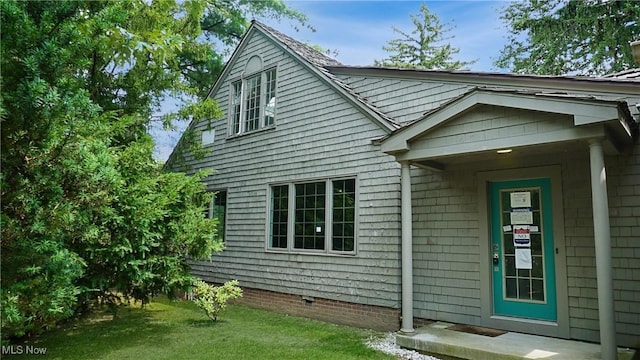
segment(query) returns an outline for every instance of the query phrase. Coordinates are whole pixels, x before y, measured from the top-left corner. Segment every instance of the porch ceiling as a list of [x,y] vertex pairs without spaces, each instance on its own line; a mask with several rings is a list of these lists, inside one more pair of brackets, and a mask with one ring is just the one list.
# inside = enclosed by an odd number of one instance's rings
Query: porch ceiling
[[592,139],[606,139],[607,152],[623,152],[633,141],[632,119],[625,102],[599,100],[594,98],[504,90],[477,88],[431,111],[415,122],[395,132],[382,141],[382,151],[394,155],[398,161],[407,161],[438,169],[449,163],[487,160],[496,156],[496,150],[511,148],[514,152],[512,159],[520,154],[553,154],[559,151],[573,151],[584,147],[584,141]]
[[[568,141],[561,142],[514,147],[508,147],[512,152],[501,154],[494,149],[490,150],[480,150],[470,153],[436,157],[425,159],[414,159],[410,160],[411,164],[416,166],[433,170],[444,170],[453,166],[478,163],[491,163],[503,168],[513,168],[520,167],[531,162],[534,157],[551,159],[564,157],[564,155],[574,153],[588,153],[588,144],[583,141]],[[608,151],[615,151],[611,146]]]

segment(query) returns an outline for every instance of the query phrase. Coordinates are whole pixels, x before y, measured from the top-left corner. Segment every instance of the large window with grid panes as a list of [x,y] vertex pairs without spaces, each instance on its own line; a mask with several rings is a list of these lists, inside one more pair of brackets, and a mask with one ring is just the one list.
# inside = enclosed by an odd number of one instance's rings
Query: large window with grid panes
[[230,136],[238,135],[274,126],[275,122],[276,94],[276,69],[272,68],[245,77],[231,83],[231,90],[230,107],[229,111],[231,119],[230,124]]
[[304,182],[280,184],[270,186],[269,216],[267,246],[268,250],[295,252],[311,252],[333,254],[355,254],[356,248],[357,190],[355,178],[339,178],[337,179],[326,179]]

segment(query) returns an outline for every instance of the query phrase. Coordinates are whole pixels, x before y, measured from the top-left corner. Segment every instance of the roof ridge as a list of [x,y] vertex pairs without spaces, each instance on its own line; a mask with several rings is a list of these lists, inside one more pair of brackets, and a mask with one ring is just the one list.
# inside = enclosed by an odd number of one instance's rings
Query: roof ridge
[[257,20],[252,20],[252,23],[266,31],[279,40],[286,46],[317,67],[334,66],[345,66],[342,63],[326,55],[310,46],[299,41]]

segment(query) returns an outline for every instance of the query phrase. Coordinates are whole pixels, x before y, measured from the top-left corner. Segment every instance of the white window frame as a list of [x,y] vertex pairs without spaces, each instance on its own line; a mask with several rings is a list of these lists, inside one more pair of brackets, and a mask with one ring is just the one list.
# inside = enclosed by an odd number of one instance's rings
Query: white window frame
[[[342,176],[338,177],[309,179],[298,181],[272,183],[267,185],[266,228],[265,250],[268,252],[310,254],[341,256],[352,256],[357,255],[358,243],[359,221],[359,182],[357,176]],[[319,182],[325,182],[325,213],[324,250],[307,249],[295,248],[295,186],[301,184],[316,183]],[[333,182],[341,180],[354,180],[355,184],[354,219],[353,223],[354,229],[354,238],[353,251],[338,251],[332,250],[333,246]],[[272,247],[270,242],[271,238],[271,234],[272,210],[271,205],[274,186],[288,185],[288,214],[287,227],[287,248],[282,248]]]
[[[250,74],[246,74],[232,81],[229,86],[229,131],[228,136],[233,137],[256,132],[265,129],[274,128],[276,124],[277,113],[278,85],[278,71],[277,66],[272,66]],[[257,128],[249,130],[246,129],[247,121],[247,96],[249,95],[248,80],[252,79],[256,76],[260,76],[259,115]],[[271,124],[266,124],[266,109],[270,101],[266,98],[268,85],[267,78],[267,74],[273,71],[275,72],[274,89],[273,120]],[[236,84],[240,84],[240,105],[238,111],[239,115],[238,124],[235,123],[236,113],[236,109],[234,101],[235,91]]]

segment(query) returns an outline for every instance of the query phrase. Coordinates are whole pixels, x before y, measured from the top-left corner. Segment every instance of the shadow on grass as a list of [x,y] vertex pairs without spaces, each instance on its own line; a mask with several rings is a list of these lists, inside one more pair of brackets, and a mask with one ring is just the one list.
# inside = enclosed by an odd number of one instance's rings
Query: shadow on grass
[[[117,318],[108,313],[101,311],[83,319],[65,324],[55,330],[33,338],[21,345],[25,350],[30,346],[46,349],[46,359],[78,359],[111,358],[109,354],[125,349],[143,346],[162,346],[171,332],[172,324],[159,320],[167,314],[167,309],[163,309],[156,305],[144,309],[134,306],[123,307],[118,312]],[[28,358],[40,359],[44,357],[32,355],[25,353],[9,358],[30,359]]]
[[230,306],[217,321],[212,321],[192,302],[173,302],[161,298],[155,300],[145,309],[134,307],[122,308],[117,318],[112,319],[104,314],[95,314],[90,318],[65,325],[25,344],[47,349],[46,356],[15,356],[21,359],[155,359],[202,359],[233,360],[256,359],[266,360],[299,359],[317,360],[332,359],[391,359],[392,357],[368,349],[363,343],[363,338],[369,334],[362,330],[323,323],[318,321],[287,316],[241,306]]

